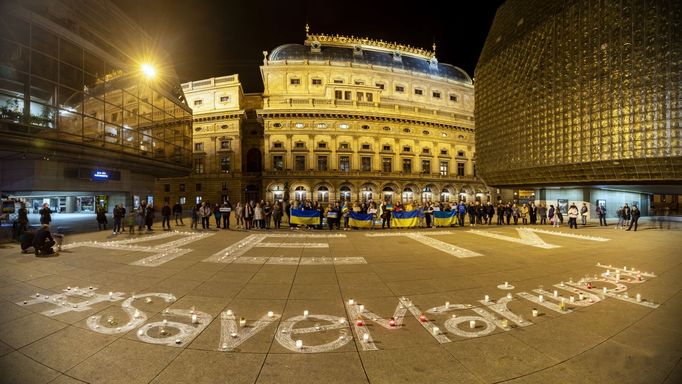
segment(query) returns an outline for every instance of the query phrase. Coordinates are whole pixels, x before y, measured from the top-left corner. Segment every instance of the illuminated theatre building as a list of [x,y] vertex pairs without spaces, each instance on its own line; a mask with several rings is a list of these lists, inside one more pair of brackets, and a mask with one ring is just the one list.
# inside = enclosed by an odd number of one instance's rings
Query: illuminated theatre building
[[243,95],[236,75],[202,80],[183,84],[185,94],[194,114],[194,171],[190,182],[183,183],[176,179],[160,180],[157,192],[173,200],[202,201],[284,199],[286,187],[290,199],[326,202],[341,200],[363,201],[385,199],[408,201],[488,201],[488,190],[475,176],[474,156],[473,83],[469,76],[459,68],[438,62],[433,51],[367,39],[308,34],[304,44],[285,44],[265,53],[261,70],[264,86],[263,95]]
[[[163,52],[149,52],[144,49],[153,46],[151,38],[110,2],[72,1],[4,1],[0,14],[0,157],[0,192],[11,197],[26,199],[32,209],[47,202],[55,212],[93,212],[96,206],[102,204],[111,212],[114,204],[123,203],[129,206],[154,197],[155,177],[187,175],[191,166],[191,110],[184,102],[180,84]],[[153,66],[144,61],[151,58]]]
[[558,200],[587,201],[593,216],[596,201],[606,202],[608,216],[614,217],[619,206],[637,203],[644,214],[674,212],[682,201],[682,100],[680,78],[682,67],[681,2],[672,0],[619,2],[508,0],[497,12],[476,69],[476,138],[478,171],[488,186],[511,188],[519,192],[529,191],[538,200],[556,204]]

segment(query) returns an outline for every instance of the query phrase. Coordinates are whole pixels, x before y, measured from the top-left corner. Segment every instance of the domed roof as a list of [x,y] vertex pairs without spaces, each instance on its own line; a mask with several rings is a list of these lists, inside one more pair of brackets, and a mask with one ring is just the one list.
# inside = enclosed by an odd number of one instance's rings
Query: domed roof
[[274,49],[269,56],[269,61],[295,60],[346,62],[381,66],[411,71],[440,77],[469,84],[473,83],[468,74],[458,67],[448,64],[433,62],[429,60],[408,55],[402,55],[398,60],[393,53],[382,51],[376,51],[369,49],[364,49],[357,51],[352,47],[322,46],[317,50],[313,50],[309,47],[301,44],[285,44]]

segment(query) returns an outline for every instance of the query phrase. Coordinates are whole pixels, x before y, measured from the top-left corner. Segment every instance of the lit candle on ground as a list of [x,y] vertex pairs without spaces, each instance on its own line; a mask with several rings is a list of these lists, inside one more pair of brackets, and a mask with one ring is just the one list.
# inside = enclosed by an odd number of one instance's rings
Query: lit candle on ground
[[445,308],[448,309],[450,305],[450,302],[446,301],[445,304]]
[[138,337],[139,336],[143,336],[144,335],[144,331],[143,329],[139,329],[137,332]]
[[243,317],[241,317],[239,321],[239,325],[242,327],[246,325],[246,319]]
[[532,311],[532,315],[533,317],[537,317],[538,315],[538,310],[534,308]]
[[152,301],[153,300],[149,297],[148,296],[145,300],[146,303],[151,303]]
[[565,287],[565,285],[563,281],[561,281],[560,284],[561,287]]
[[507,294],[507,299],[511,299],[510,300],[512,299],[512,294],[510,293]]
[[109,298],[112,299],[113,297],[113,292],[109,292]]
[[302,349],[303,347],[303,341],[299,339],[300,340],[296,340],[295,344],[297,349]]
[[230,334],[232,338],[235,338],[239,335],[235,332],[233,332]]
[[162,323],[163,323],[163,326],[166,326],[168,321],[166,320],[168,319],[164,319]]
[[629,294],[626,292],[625,291],[624,296],[625,298],[629,298]]
[[506,319],[502,319],[501,322],[502,327],[504,328],[508,328],[508,320]]
[[181,339],[176,339],[175,342],[177,344],[181,344],[182,340],[181,342]]
[[484,298],[484,300],[486,303],[490,301],[489,295],[485,295]]
[[363,306],[365,305],[359,305],[359,308],[360,312],[364,312],[365,307]]
[[394,318],[391,318],[388,323],[390,325],[388,326],[394,327],[396,326],[396,322]]
[[419,317],[419,321],[422,322],[426,322],[427,320],[426,316],[423,314],[422,313]]
[[432,331],[433,335],[439,335],[440,331],[439,327],[433,327]]
[[570,301],[571,303],[575,302],[575,297],[574,296],[570,296]]
[[581,293],[579,293],[578,298],[581,302],[584,298],[584,295]]
[[606,294],[607,292],[607,288],[605,287],[603,287],[603,293]]
[[272,311],[268,311],[267,316],[268,314],[269,319],[270,318],[274,317],[274,312]]
[[508,288],[509,284],[508,281],[505,281],[504,286],[506,288]]
[[553,295],[555,298],[558,297],[558,292],[559,291],[555,290],[553,291]]
[[541,303],[544,302],[544,297],[541,293],[538,297],[538,301]]
[[199,323],[198,318],[199,317],[195,314],[192,314],[191,316],[191,320],[192,324],[197,324]]
[[471,320],[469,323],[471,329],[475,329],[476,327],[476,322],[475,320]]
[[361,319],[357,319],[356,324],[358,326],[363,326],[364,324],[363,320]]
[[353,305],[354,303],[354,299],[349,299],[348,302],[349,305]]
[[230,309],[229,308],[226,312],[226,313],[228,316],[232,316],[233,315],[233,311]]
[[641,294],[637,293],[639,294],[636,294],[636,300],[638,303],[642,301]]
[[309,316],[309,312],[308,310],[304,310],[303,314],[304,318],[307,318]]

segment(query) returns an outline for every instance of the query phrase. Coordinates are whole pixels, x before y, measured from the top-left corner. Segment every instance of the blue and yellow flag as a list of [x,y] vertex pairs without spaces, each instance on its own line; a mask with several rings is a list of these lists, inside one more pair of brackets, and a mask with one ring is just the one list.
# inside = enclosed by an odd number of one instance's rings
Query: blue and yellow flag
[[450,226],[456,224],[457,220],[457,215],[455,211],[433,211],[433,222],[434,226],[443,227]]
[[350,212],[349,219],[349,224],[351,227],[366,228],[370,228],[372,225],[373,216],[370,214],[364,214],[360,213]]
[[419,211],[410,211],[408,212],[402,211],[400,212],[392,212],[392,217],[391,226],[394,227],[408,228],[409,227],[415,227],[418,225],[418,221]]
[[291,223],[299,225],[320,225],[321,223],[320,213],[316,210],[305,210],[291,209]]

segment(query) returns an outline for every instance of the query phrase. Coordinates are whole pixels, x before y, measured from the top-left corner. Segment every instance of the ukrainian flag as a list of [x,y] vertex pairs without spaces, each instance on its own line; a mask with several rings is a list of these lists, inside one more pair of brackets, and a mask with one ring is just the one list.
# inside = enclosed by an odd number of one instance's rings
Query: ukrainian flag
[[456,224],[457,218],[457,212],[453,211],[433,211],[433,225],[440,227],[445,227],[450,226]]
[[299,225],[321,225],[321,220],[319,211],[315,210],[305,210],[291,209],[291,223]]
[[351,212],[349,216],[349,225],[352,227],[365,228],[369,228],[372,226],[372,222],[373,218],[371,214],[366,214]]
[[392,217],[391,226],[394,227],[403,227],[401,228],[416,227],[418,224],[418,219],[419,211],[410,211],[408,212],[402,211],[400,212],[392,212]]

